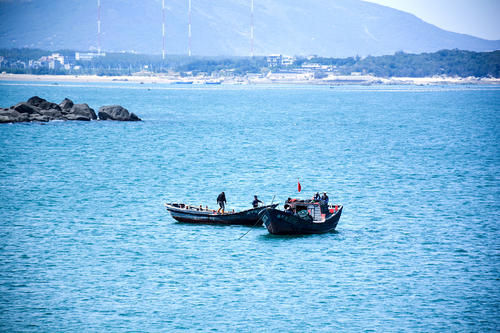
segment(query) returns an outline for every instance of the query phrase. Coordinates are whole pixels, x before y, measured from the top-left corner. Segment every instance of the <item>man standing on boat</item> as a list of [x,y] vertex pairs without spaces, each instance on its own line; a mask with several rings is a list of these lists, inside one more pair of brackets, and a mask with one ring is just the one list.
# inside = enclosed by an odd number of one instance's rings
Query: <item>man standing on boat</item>
[[326,192],[325,191],[321,197],[320,205],[321,213],[323,214],[327,214],[328,212],[328,207],[329,197],[328,197]]
[[225,194],[226,193],[222,192],[218,195],[217,200],[217,202],[219,206],[219,208],[217,212],[219,214],[222,208],[222,214],[224,214],[225,204],[227,202],[226,199]]
[[321,198],[321,202],[322,201],[327,205],[329,201],[329,197],[328,197],[326,192],[324,192]]
[[253,207],[253,208],[257,208],[259,203],[261,203],[263,202],[259,200],[257,196],[258,195],[254,195],[254,199],[252,203]]

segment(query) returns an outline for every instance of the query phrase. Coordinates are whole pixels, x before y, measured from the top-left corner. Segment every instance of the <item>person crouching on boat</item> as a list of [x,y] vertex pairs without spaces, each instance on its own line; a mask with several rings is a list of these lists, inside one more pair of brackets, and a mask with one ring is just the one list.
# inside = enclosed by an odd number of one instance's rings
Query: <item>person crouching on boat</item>
[[253,207],[253,208],[257,208],[259,203],[264,203],[258,199],[257,195],[254,195],[254,199],[252,203]]
[[226,199],[225,194],[226,193],[222,192],[218,195],[217,200],[217,202],[219,206],[219,208],[217,212],[217,214],[219,214],[222,208],[222,214],[224,214],[225,204],[227,202]]

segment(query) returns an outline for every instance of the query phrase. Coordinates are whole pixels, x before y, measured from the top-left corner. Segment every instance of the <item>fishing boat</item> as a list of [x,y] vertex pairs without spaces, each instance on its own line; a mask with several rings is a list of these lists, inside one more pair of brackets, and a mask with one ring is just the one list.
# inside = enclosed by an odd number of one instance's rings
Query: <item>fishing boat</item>
[[173,84],[193,84],[193,81],[174,81]]
[[262,226],[262,220],[259,215],[260,212],[265,209],[272,209],[276,208],[278,204],[274,204],[235,212],[234,210],[230,212],[226,212],[223,214],[218,214],[217,211],[199,206],[192,206],[181,203],[165,203],[165,207],[171,214],[174,219],[180,222],[193,223],[213,224],[232,225]]
[[317,234],[329,232],[335,230],[340,218],[343,209],[343,205],[329,205],[319,200],[306,200],[290,199],[285,204],[285,210],[280,210],[273,208],[266,208],[261,211],[262,220],[268,231],[272,234],[284,235],[303,234]]
[[208,80],[210,81],[206,81],[205,84],[208,85],[219,85],[223,82],[220,80]]

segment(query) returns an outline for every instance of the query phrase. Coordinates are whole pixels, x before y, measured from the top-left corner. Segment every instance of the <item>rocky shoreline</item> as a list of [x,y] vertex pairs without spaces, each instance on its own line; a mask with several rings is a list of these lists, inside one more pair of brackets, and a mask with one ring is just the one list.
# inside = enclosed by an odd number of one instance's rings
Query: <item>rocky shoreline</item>
[[0,123],[31,122],[46,122],[56,120],[75,120],[80,121],[103,120],[130,121],[142,121],[138,116],[119,105],[101,106],[97,113],[85,103],[81,104],[75,104],[70,99],[66,98],[59,104],[51,102],[37,96],[33,96],[25,102],[21,102],[9,108],[0,108]]

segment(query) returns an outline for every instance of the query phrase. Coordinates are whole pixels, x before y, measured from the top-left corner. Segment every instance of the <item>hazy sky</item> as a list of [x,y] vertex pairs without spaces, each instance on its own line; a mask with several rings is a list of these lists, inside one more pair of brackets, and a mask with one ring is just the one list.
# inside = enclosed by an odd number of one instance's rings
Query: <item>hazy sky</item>
[[496,40],[500,39],[500,0],[365,0],[394,8],[411,13],[427,22],[449,31],[468,34],[483,38]]

